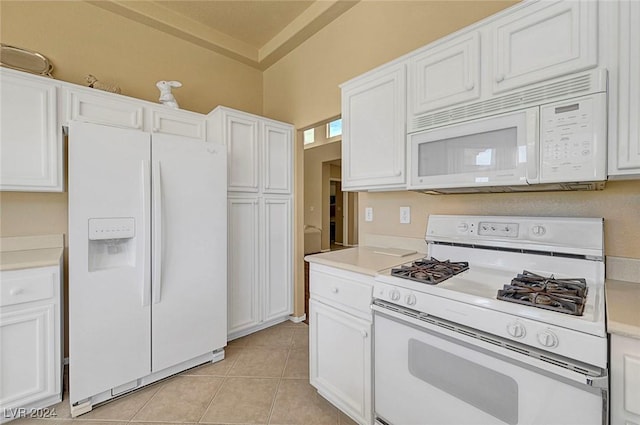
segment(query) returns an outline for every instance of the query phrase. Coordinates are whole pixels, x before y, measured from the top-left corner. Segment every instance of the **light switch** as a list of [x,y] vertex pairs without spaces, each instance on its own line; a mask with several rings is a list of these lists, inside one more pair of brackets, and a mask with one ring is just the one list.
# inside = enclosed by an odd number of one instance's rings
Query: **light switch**
[[366,207],[365,210],[365,221],[368,222],[372,222],[373,220],[373,208],[371,207]]
[[411,220],[411,218],[410,207],[400,207],[400,223],[403,224],[409,224]]

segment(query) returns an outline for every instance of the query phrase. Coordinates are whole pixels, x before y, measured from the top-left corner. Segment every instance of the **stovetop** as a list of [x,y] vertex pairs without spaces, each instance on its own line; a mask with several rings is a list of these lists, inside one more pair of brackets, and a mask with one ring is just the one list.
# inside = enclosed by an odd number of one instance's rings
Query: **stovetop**
[[[597,278],[604,273],[604,263],[595,261],[587,261],[571,258],[536,255],[525,255],[515,252],[499,252],[489,250],[441,245],[433,248],[433,258],[469,259],[468,269],[459,272],[436,284],[427,284],[411,279],[394,276],[391,269],[380,273],[375,280],[387,285],[407,290],[416,297],[435,296],[439,297],[435,302],[444,298],[545,323],[600,336],[606,336],[604,321],[604,281]],[[580,308],[582,315],[574,315],[515,302],[509,302],[498,299],[498,291],[504,290],[505,285],[509,286],[524,269],[540,276],[554,276],[555,280],[572,279],[576,276],[584,276],[584,300]],[[405,268],[413,268],[413,263],[405,264]],[[403,270],[402,266],[395,269]]]
[[453,276],[469,269],[469,262],[452,262],[449,260],[441,261],[432,257],[430,258],[425,257],[410,264],[391,269],[390,274],[394,276],[412,280],[422,283],[429,284],[437,284]]
[[512,280],[510,284],[504,285],[503,289],[498,291],[497,298],[502,300],[573,315],[582,316],[588,291],[585,278],[557,278],[553,275],[549,276],[542,276],[525,270]]

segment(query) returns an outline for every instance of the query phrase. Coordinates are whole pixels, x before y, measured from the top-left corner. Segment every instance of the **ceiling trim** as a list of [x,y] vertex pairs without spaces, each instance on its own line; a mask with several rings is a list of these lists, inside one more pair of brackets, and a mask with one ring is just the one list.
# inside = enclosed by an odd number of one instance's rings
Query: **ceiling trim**
[[233,37],[171,10],[156,2],[147,1],[93,0],[84,0],[88,3],[137,22],[151,27],[243,63],[260,70],[265,70],[356,4],[360,0],[317,0],[306,10],[263,46],[259,49]]

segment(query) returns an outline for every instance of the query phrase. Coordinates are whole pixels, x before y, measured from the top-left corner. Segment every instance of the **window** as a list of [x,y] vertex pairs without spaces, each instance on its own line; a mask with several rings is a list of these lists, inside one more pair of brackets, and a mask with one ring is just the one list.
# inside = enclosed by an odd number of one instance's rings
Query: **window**
[[331,138],[339,136],[342,134],[342,121],[341,119],[337,119],[327,124],[327,138]]
[[314,143],[314,135],[315,137],[314,130],[316,129],[312,128],[304,131],[303,133],[304,145]]

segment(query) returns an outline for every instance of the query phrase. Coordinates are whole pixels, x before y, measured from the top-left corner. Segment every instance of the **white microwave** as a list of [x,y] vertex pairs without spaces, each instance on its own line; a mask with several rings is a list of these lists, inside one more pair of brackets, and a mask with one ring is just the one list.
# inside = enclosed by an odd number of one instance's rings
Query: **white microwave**
[[504,192],[511,191],[558,190],[584,190],[603,189],[606,178],[607,122],[606,93],[602,92],[577,98],[530,107],[525,109],[428,130],[409,135],[409,189],[437,193]]

